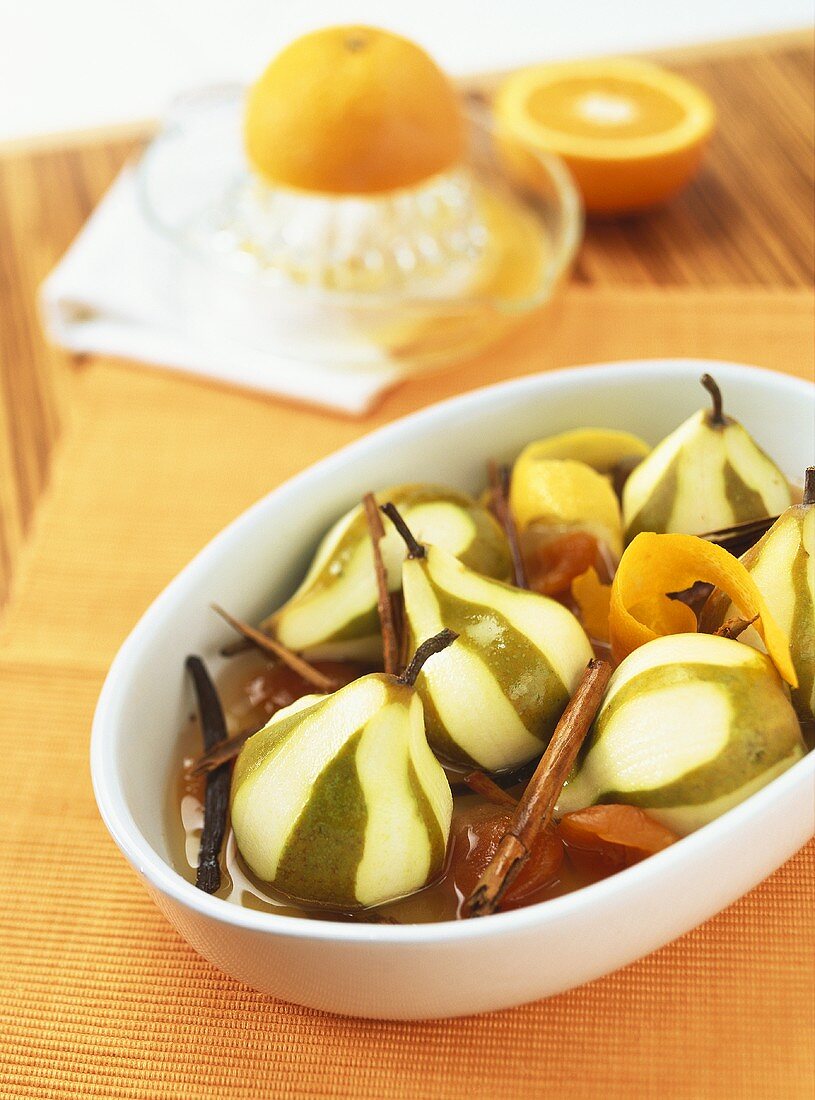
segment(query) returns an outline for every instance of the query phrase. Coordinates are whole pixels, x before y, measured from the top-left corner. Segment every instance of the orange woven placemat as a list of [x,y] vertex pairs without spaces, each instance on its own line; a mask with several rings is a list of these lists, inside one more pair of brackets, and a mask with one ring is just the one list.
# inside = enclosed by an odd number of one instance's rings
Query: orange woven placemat
[[[14,591],[0,640],[0,1097],[279,1097],[420,1098],[565,1097],[810,1098],[815,1090],[814,845],[718,918],[633,967],[553,1000],[486,1017],[421,1025],[344,1020],[269,1000],[228,979],[196,955],[164,922],[107,836],[95,810],[87,767],[89,723],[105,671],[116,648],[148,602],[207,539],[251,501],[305,465],[385,420],[472,386],[539,369],[612,358],[675,354],[739,359],[813,378],[811,41],[680,63],[715,96],[722,122],[701,180],[676,202],[648,219],[591,225],[571,286],[548,315],[527,326],[499,351],[464,370],[403,387],[363,425],[146,372],[97,363],[75,375],[43,342],[36,320],[35,291],[128,154],[129,144],[113,141],[0,158],[0,607],[13,577]],[[61,429],[51,488],[35,513]]]
[[566,361],[665,352],[745,358],[812,377],[811,297],[803,291],[783,298],[770,292],[587,292],[574,287],[554,310],[468,370],[405,386],[365,426],[157,374],[97,362],[74,379],[73,414],[0,637],[0,749],[3,766],[0,800],[0,1097],[209,1097],[491,1098],[501,1095],[587,1097],[810,1097],[815,1074],[813,1043],[814,846],[798,855],[768,881],[711,922],[634,966],[558,998],[490,1016],[436,1023],[388,1023],[341,1019],[270,1000],[227,978],[198,956],[166,924],[110,841],[95,811],[87,765],[89,724],[102,679],[115,649],[148,602],[204,541],[252,500],[307,463],[384,420],[461,389]]

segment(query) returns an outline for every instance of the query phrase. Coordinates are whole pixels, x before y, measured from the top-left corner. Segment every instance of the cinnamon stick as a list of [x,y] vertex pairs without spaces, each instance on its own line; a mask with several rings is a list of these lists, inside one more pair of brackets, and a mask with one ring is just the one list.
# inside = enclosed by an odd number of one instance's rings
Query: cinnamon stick
[[492,802],[502,805],[514,806],[518,803],[516,799],[482,771],[474,771],[462,777],[462,782],[473,791],[483,796]]
[[411,633],[407,619],[403,594],[400,590],[393,593],[391,601],[397,638],[399,639],[398,668],[400,672],[406,667],[410,656]]
[[239,753],[248,739],[261,729],[262,725],[248,728],[231,737],[219,742],[212,748],[204,752],[193,761],[189,768],[189,774],[194,777],[212,772],[220,766],[234,759]]
[[383,642],[384,671],[390,675],[397,675],[399,670],[399,658],[400,646],[395,624],[393,606],[389,590],[387,574],[382,557],[380,543],[385,533],[378,505],[372,493],[368,493],[363,498],[363,505],[372,545],[377,588],[377,604]]
[[805,474],[802,503],[807,506],[815,504],[815,466],[810,466],[806,468]]
[[725,621],[715,632],[716,636],[734,640],[738,638],[745,630],[751,626],[758,620],[759,616],[757,614],[748,620],[739,617],[735,617]]
[[602,700],[612,669],[610,663],[594,658],[588,665],[574,695],[563,714],[524,794],[516,807],[509,827],[467,903],[468,915],[476,917],[494,913],[505,892],[527,859],[539,833],[550,824],[556,803]]
[[263,652],[280,660],[320,692],[333,692],[340,686],[333,680],[316,669],[303,658],[263,632],[236,618],[216,604],[211,604],[212,609],[249,642]]
[[734,556],[740,556],[754,545],[774,524],[780,516],[767,516],[704,533],[700,537],[714,544],[722,547]]
[[[197,868],[196,887],[209,894],[217,892],[221,882],[220,853],[226,830],[230,785],[230,769],[225,763],[207,775],[204,808],[204,817]],[[191,654],[186,661],[186,667],[192,679],[198,706],[200,722],[205,750],[210,752],[227,739],[226,723],[221,703],[214,685],[204,664],[200,657]]]
[[488,463],[488,471],[492,495],[493,510],[506,535],[510,550],[513,570],[513,582],[517,587],[525,589],[529,588],[517,529],[509,504],[510,469],[505,465],[500,466],[491,458]]

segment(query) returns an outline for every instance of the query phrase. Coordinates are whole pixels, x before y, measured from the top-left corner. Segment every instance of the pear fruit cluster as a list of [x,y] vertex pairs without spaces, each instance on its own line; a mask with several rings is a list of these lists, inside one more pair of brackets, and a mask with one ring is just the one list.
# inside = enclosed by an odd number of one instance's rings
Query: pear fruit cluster
[[560,814],[603,801],[638,806],[681,836],[707,823],[771,781],[802,757],[806,751],[797,717],[770,659],[738,641],[706,634],[676,634],[653,640],[631,653],[616,669],[587,741],[579,767],[564,788],[557,807]]
[[639,532],[702,534],[742,522],[778,514],[791,504],[790,488],[784,475],[737,420],[723,414],[721,393],[710,375],[703,375],[702,384],[711,392],[713,408],[697,412],[657,445],[630,474],[623,489],[622,502],[626,541],[630,542]]
[[258,877],[297,899],[338,909],[374,906],[420,889],[439,874],[443,866],[452,815],[452,796],[445,773],[427,744],[421,703],[413,685],[420,664],[438,648],[455,640],[449,631],[418,653],[402,677],[369,673],[328,696],[309,696],[281,711],[247,742],[236,763],[232,784],[231,815],[236,842],[246,863]]
[[[703,376],[714,405],[694,415],[654,448],[627,433],[588,428],[532,443],[522,453],[510,480],[494,479],[492,499],[500,524],[484,502],[435,484],[408,484],[382,491],[341,517],[323,538],[302,585],[263,626],[275,642],[244,626],[242,633],[288,657],[351,660],[387,670],[364,674],[326,695],[308,695],[278,713],[239,748],[231,786],[231,821],[240,855],[256,877],[303,904],[343,913],[383,905],[423,889],[444,876],[454,806],[449,776],[466,767],[500,775],[542,757],[535,776],[552,777],[547,807],[560,815],[604,803],[637,807],[680,836],[702,827],[801,760],[815,726],[815,466],[807,471],[802,504],[794,504],[785,476],[737,421],[725,415],[717,383]],[[645,613],[649,584],[661,609],[670,581],[686,591],[712,556],[710,542],[686,537],[649,541],[689,546],[688,565],[629,550],[615,575],[613,566],[625,543],[642,531],[729,538],[733,524],[740,539],[767,532],[741,559],[756,585],[722,548],[714,552],[727,563],[705,577],[729,588],[714,591],[701,611],[698,633],[666,634],[696,624]],[[609,681],[610,665],[593,659],[592,645],[569,600],[576,589],[556,588],[564,603],[529,589],[519,562],[525,535],[545,538],[564,555],[557,562],[571,584],[591,574],[603,595],[597,634],[623,659]],[[772,654],[771,616],[788,638],[792,665],[778,661],[792,693],[765,652],[761,637],[730,601],[742,595],[747,611],[759,609]],[[575,530],[592,534],[591,557],[602,546],[601,566],[587,566],[573,549]],[[621,647],[620,600],[633,573],[627,619],[643,628]],[[573,712],[583,721],[559,772],[547,771],[566,731],[574,735]],[[602,665],[590,708],[585,705],[583,677]],[[612,588],[600,581],[597,569],[606,567]],[[322,690],[337,684],[311,679]],[[578,759],[561,792],[562,777]]]
[[[305,578],[288,602],[262,625],[284,645],[311,658],[375,661],[381,657],[382,643],[377,608],[377,592],[373,552],[363,508],[360,504],[339,519],[323,538]],[[448,551],[477,573],[508,580],[512,568],[506,535],[487,508],[469,496],[438,485],[409,484],[376,493],[377,502],[394,501],[419,537]],[[391,593],[399,590],[405,547],[392,525],[385,520],[385,536],[379,543]]]

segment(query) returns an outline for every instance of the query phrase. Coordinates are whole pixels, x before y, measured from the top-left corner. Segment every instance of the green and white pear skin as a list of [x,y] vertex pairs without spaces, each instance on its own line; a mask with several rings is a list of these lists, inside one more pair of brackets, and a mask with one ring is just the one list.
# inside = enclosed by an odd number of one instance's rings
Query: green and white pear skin
[[770,659],[737,641],[706,634],[677,634],[654,640],[632,652],[615,671],[584,748],[578,769],[565,786],[556,810],[559,815],[597,803],[622,803],[638,806],[682,836],[711,821],[784,772],[806,753],[797,717]]
[[494,772],[520,765],[542,754],[593,652],[586,635],[575,616],[555,600],[478,575],[439,547],[426,547],[424,557],[411,557],[402,566],[406,619],[413,639],[427,637],[447,627],[460,635],[456,644],[438,655],[419,674],[416,685],[424,707],[428,739],[434,751],[451,762],[473,765]]
[[[798,687],[792,690],[791,699],[802,721],[811,724],[815,719],[815,504],[799,504],[787,509],[759,542],[742,556],[741,560],[751,574],[775,619],[788,636],[792,661],[798,680]],[[736,617],[740,613],[720,590],[716,590],[702,609],[701,628],[713,631],[729,619]],[[765,652],[762,639],[753,627],[740,634],[740,640]]]
[[[623,518],[627,543],[642,532],[702,534],[738,523],[780,513],[791,504],[791,492],[786,478],[740,423],[721,412],[721,396],[715,388],[714,410],[700,410],[664,439],[631,473],[625,484],[622,496]],[[715,387],[708,375],[705,385]]]
[[[382,655],[382,643],[377,610],[377,590],[372,546],[362,505],[345,514],[324,537],[304,581],[286,604],[263,624],[283,644],[312,658],[377,661]],[[377,502],[394,501],[420,539],[443,547],[476,571],[488,576],[507,579],[511,572],[511,557],[505,533],[486,507],[467,495],[441,486],[414,484],[377,492]],[[406,548],[388,519],[383,518],[385,537],[379,542],[391,592],[398,591],[401,583],[401,567]]]
[[282,711],[248,741],[237,760],[232,783],[231,818],[237,845],[246,863],[258,877],[299,900],[343,909],[378,905],[416,891],[442,872],[452,813],[452,795],[444,771],[427,744],[421,703],[414,689],[385,674],[367,675],[328,696],[308,696]]

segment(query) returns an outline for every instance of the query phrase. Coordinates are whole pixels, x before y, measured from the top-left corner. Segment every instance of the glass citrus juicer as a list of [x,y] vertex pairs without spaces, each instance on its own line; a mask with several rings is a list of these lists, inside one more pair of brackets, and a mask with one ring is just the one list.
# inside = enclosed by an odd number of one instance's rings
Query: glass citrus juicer
[[139,190],[148,221],[171,244],[178,266],[172,287],[182,320],[200,336],[236,340],[267,353],[338,368],[413,371],[460,361],[492,342],[550,297],[574,255],[582,228],[580,201],[567,170],[557,158],[529,150],[538,165],[534,195],[513,181],[510,162],[501,153],[501,136],[484,110],[465,110],[448,79],[422,50],[398,36],[365,27],[343,27],[307,35],[284,50],[249,91],[239,87],[216,87],[180,99],[139,164]]

